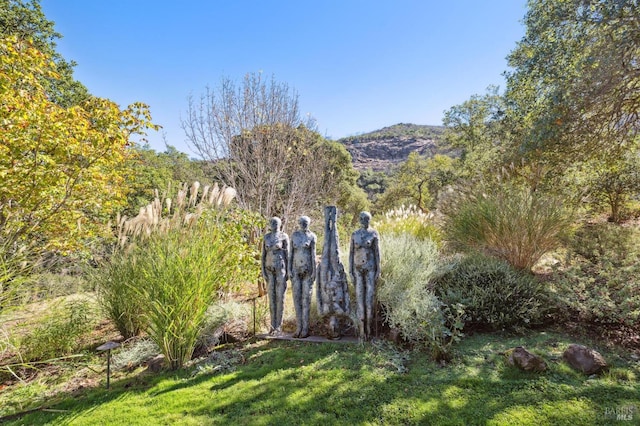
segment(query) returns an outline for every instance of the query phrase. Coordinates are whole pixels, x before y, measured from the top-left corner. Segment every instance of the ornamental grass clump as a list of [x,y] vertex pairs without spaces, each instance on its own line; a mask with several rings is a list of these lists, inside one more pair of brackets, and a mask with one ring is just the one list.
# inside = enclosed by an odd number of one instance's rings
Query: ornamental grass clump
[[387,235],[392,234],[396,235],[405,234],[409,234],[421,240],[431,240],[440,243],[441,239],[441,233],[435,223],[433,214],[428,214],[421,211],[415,205],[403,206],[386,212],[385,211],[384,215],[377,217],[373,226],[381,235]]
[[200,194],[200,184],[195,183],[189,188],[185,185],[174,200],[166,200],[164,211],[158,196],[133,219],[121,218],[118,223],[118,247],[110,263],[97,273],[96,286],[100,295],[101,304],[125,337],[144,331],[161,349],[171,369],[181,368],[191,357],[198,337],[204,324],[207,308],[232,290],[238,283],[254,281],[259,274],[257,249],[252,240],[253,230],[262,223],[257,216],[229,206],[236,192],[231,188],[205,187]]
[[135,247],[130,255],[136,257],[136,270],[140,278],[129,284],[140,305],[146,325],[146,332],[161,349],[171,370],[180,368],[191,358],[199,335],[205,323],[207,308],[233,289],[236,284],[256,274],[258,269],[252,249],[249,245],[241,223],[226,212],[209,211],[202,214],[197,223],[187,229],[175,229],[168,232],[151,235],[146,242]]
[[122,251],[116,251],[108,262],[91,273],[90,280],[95,286],[99,304],[104,312],[111,320],[123,338],[127,339],[139,335],[146,325],[142,310],[142,306],[138,299],[139,295],[134,289],[140,287],[140,281],[146,280],[138,269],[138,255]]
[[509,181],[490,188],[478,188],[474,191],[460,192],[443,205],[443,212],[445,216],[445,232],[447,241],[455,248],[465,251],[480,251],[505,260],[517,269],[529,271],[540,259],[544,254],[560,246],[562,235],[569,229],[572,222],[571,216],[560,198],[524,187]]
[[234,188],[224,186],[220,188],[217,183],[212,186],[206,184],[200,193],[200,183],[196,181],[190,187],[184,184],[177,194],[175,199],[165,198],[163,206],[157,191],[154,200],[144,207],[140,208],[138,215],[132,218],[118,215],[117,220],[117,234],[119,247],[123,248],[132,243],[143,241],[154,233],[167,232],[172,229],[177,229],[190,226],[195,224],[204,211],[210,209],[223,209],[229,206],[237,194]]

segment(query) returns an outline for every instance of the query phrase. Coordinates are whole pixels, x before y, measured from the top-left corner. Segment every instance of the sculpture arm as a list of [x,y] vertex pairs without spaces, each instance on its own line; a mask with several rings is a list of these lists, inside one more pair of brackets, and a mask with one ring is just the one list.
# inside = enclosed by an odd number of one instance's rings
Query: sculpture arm
[[376,233],[373,242],[374,259],[375,265],[376,274],[375,276],[375,280],[378,281],[381,275],[380,260],[379,236],[376,231]]
[[288,235],[284,234],[283,235],[283,242],[282,240],[283,247],[282,247],[285,258],[285,281],[289,280],[289,275],[290,271],[289,264],[289,245],[290,247]]
[[354,259],[354,242],[353,235],[352,235],[350,243],[349,256],[349,273],[351,277],[353,282],[355,283]]
[[266,267],[265,268],[266,256],[266,235],[262,242],[261,259],[261,269],[262,275],[265,280],[267,280]]
[[316,270],[316,239],[315,235],[311,238],[311,243],[309,249],[309,253],[311,265],[311,276],[315,278]]

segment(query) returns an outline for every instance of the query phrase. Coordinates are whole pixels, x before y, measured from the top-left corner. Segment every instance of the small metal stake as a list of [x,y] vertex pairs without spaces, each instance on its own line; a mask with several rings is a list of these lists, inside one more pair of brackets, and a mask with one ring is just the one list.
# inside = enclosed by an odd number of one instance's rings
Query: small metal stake
[[120,347],[120,344],[116,342],[110,341],[96,348],[98,352],[99,351],[107,351],[107,383],[106,388],[110,390],[110,370],[111,354],[111,350]]
[[253,298],[253,334],[255,337],[256,333],[256,298]]

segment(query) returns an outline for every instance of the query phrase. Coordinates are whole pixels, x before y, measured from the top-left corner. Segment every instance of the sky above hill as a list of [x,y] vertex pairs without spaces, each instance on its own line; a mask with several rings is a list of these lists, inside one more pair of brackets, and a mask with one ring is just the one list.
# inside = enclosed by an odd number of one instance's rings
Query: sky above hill
[[208,87],[216,88],[224,76],[239,82],[248,72],[261,72],[287,84],[298,92],[301,111],[315,117],[320,134],[335,139],[371,131],[400,122],[420,124],[441,125],[444,111],[493,85],[504,86],[503,72],[507,69],[506,57],[524,35],[525,29],[521,22],[526,10],[526,0],[314,0],[191,0],[187,1],[151,0],[41,0],[43,11],[63,36],[58,42],[58,50],[66,59],[77,61],[75,75],[94,95],[111,99],[123,107],[137,100],[149,104],[155,122],[164,128],[159,132],[150,132],[148,139],[152,148],[163,151],[167,143],[193,156],[179,123],[185,115],[190,94],[198,98]]

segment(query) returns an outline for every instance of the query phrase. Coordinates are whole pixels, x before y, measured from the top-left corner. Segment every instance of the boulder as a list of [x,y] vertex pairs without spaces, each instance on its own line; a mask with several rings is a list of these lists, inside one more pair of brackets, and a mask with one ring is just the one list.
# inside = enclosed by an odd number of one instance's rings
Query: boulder
[[571,367],[588,375],[595,374],[607,368],[607,364],[602,355],[593,349],[577,344],[570,344],[563,354],[563,358],[568,362]]
[[154,373],[158,373],[164,368],[165,364],[165,356],[161,354],[156,356],[148,361],[147,362],[147,370]]
[[544,372],[547,368],[547,364],[541,357],[531,353],[523,347],[519,346],[509,351],[510,352],[507,361],[509,365],[515,366],[524,371]]

